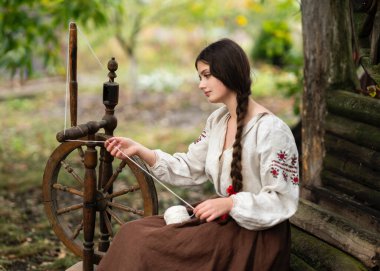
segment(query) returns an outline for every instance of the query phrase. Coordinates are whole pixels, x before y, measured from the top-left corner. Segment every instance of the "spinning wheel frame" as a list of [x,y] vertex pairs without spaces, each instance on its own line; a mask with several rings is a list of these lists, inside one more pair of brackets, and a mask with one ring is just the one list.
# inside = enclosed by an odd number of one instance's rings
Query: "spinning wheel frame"
[[[106,107],[105,114],[101,121],[92,121],[85,124],[77,125],[77,100],[78,86],[76,81],[77,61],[77,31],[75,23],[70,23],[69,58],[68,72],[69,76],[70,106],[71,127],[57,134],[57,140],[62,143],[53,151],[46,165],[43,180],[43,193],[45,210],[55,233],[58,237],[72,252],[83,258],[83,270],[93,270],[93,264],[98,263],[110,244],[109,236],[113,233],[111,221],[115,221],[120,224],[124,222],[115,214],[114,210],[121,210],[128,213],[134,213],[143,216],[154,215],[158,213],[158,206],[156,190],[152,178],[138,168],[133,162],[128,160],[122,161],[114,173],[112,167],[113,157],[107,152],[102,143],[95,141],[103,141],[112,136],[118,122],[114,114],[114,109],[118,102],[119,85],[114,82],[118,65],[113,57],[108,63],[109,81],[103,84],[103,103]],[[113,185],[122,169],[127,166],[131,170],[138,184],[117,192],[113,192]],[[135,209],[113,201],[116,197],[140,190],[142,195],[143,205],[143,211]],[[63,214],[71,213],[83,208],[83,221],[72,230],[61,218]],[[69,162],[65,161],[78,148],[85,171],[83,179],[71,166]],[[75,195],[82,198],[82,202],[61,207],[57,195],[62,192],[71,195]],[[78,189],[72,186],[66,186],[59,183],[59,174],[65,170],[80,184],[83,189]],[[94,250],[94,238],[96,213],[100,213],[100,240],[98,246],[98,250]],[[96,147],[100,147],[100,165],[98,169],[98,179],[96,169],[98,161]],[[83,245],[76,238],[83,229]],[[143,168],[144,164],[136,158],[131,158]],[[99,129],[104,129],[104,134],[98,134]],[[84,153],[82,146],[88,146]],[[64,142],[68,140],[75,140],[70,142]]]

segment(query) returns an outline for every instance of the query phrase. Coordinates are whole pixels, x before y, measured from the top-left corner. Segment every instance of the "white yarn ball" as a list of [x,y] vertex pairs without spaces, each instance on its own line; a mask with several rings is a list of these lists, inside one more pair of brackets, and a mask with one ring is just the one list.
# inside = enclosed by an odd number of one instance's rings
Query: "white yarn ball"
[[167,225],[177,223],[181,223],[190,220],[190,217],[187,211],[186,207],[185,207],[181,205],[176,205],[178,206],[173,206],[167,209],[164,214],[164,219]]

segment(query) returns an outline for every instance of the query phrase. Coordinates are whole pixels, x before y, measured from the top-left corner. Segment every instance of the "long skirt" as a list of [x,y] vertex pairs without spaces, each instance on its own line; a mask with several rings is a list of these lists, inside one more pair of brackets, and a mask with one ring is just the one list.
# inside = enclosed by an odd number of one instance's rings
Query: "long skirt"
[[213,222],[206,223],[194,218],[187,222],[175,224],[166,225],[162,216],[151,216],[124,224],[116,235],[108,251],[101,261],[96,271],[139,271],[162,270],[166,271],[177,270],[185,271],[189,270],[214,271],[241,271],[245,270],[262,271],[272,270],[277,271],[289,270],[290,248],[290,226],[288,220],[266,230],[256,231],[246,229],[240,226],[232,219],[224,224]]

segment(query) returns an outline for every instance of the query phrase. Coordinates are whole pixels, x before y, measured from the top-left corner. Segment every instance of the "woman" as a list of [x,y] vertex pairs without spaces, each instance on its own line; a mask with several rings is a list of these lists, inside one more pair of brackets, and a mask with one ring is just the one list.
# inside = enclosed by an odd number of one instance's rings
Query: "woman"
[[[189,146],[188,152],[171,155],[160,150],[151,150],[130,139],[117,137],[109,139],[105,144],[108,151],[117,158],[125,159],[124,153],[129,156],[137,155],[142,158],[155,176],[159,179],[175,185],[197,185],[209,180],[213,183],[219,198],[206,200],[195,207],[194,212],[196,218],[184,223],[166,225],[161,216],[154,216],[126,223],[115,237],[109,250],[101,262],[98,270],[254,270],[258,271],[271,270],[288,270],[290,253],[290,232],[288,218],[295,214],[298,203],[299,185],[298,155],[293,136],[288,126],[281,120],[251,98],[250,66],[246,55],[239,45],[228,39],[222,39],[204,48],[195,61],[200,80],[199,87],[211,103],[221,103],[225,105],[212,113],[207,120],[205,128],[197,140]],[[226,223],[219,223],[222,217]]]

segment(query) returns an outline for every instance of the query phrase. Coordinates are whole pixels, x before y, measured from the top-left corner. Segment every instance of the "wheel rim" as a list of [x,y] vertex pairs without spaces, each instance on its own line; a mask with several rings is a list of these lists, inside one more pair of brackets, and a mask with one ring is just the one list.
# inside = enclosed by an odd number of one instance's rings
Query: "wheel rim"
[[[43,194],[45,211],[56,235],[74,254],[83,258],[82,246],[83,238],[83,220],[81,220],[83,206],[82,202],[83,198],[83,184],[81,184],[81,178],[83,178],[84,167],[81,155],[75,154],[77,149],[79,154],[85,145],[83,142],[64,142],[55,149],[49,159],[45,168],[43,180]],[[113,171],[116,177],[113,187],[114,189],[110,191],[103,191],[98,177],[96,197],[96,224],[94,242],[94,259],[95,263],[99,262],[104,253],[99,251],[98,247],[100,240],[99,222],[101,216],[103,221],[107,227],[107,231],[115,234],[122,223],[144,216],[154,215],[158,213],[158,204],[156,191],[152,178],[147,175],[132,162],[127,160],[121,163]],[[144,169],[145,166],[139,160],[134,158]],[[102,149],[102,145],[98,143],[97,148]],[[107,219],[111,220],[111,223],[105,223]],[[96,170],[99,170],[99,162]]]

